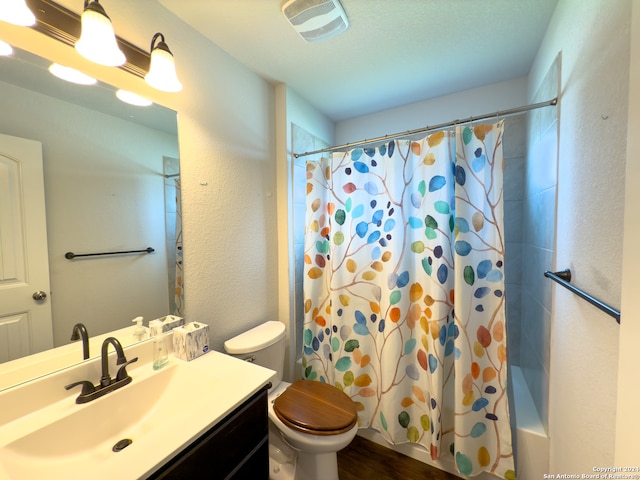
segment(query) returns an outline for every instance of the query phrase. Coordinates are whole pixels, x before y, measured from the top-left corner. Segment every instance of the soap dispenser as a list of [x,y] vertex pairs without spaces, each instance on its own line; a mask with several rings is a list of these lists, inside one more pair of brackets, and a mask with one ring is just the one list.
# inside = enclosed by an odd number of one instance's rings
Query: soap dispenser
[[138,316],[131,321],[136,324],[136,326],[133,331],[133,335],[136,340],[141,340],[145,338],[147,334],[145,327],[142,324],[143,320],[143,316]]

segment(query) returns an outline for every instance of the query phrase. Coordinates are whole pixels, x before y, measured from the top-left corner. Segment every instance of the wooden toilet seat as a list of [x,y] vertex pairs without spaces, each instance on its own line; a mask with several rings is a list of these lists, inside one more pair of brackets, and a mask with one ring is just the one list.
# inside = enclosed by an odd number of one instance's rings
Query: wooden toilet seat
[[278,418],[286,425],[295,430],[314,435],[338,435],[351,430],[357,421],[357,412],[355,403],[343,392],[334,386],[317,381],[299,380],[290,385],[274,402],[274,411]]

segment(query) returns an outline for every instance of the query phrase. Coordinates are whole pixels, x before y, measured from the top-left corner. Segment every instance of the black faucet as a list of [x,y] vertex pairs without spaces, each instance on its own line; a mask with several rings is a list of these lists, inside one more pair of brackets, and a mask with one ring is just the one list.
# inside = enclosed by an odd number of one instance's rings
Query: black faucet
[[[100,379],[100,383],[94,386],[92,382],[86,380],[75,382],[64,387],[68,390],[81,384],[82,390],[80,394],[76,399],[76,403],[81,404],[89,402],[119,388],[131,383],[132,379],[126,372],[126,366],[137,361],[137,357],[127,362],[122,346],[119,341],[113,337],[109,337],[104,340],[101,350],[102,374]],[[116,375],[116,379],[112,379],[109,373],[108,356],[109,343],[116,349],[117,358],[116,365],[121,365]]]
[[90,355],[89,352],[89,339],[87,330],[84,324],[78,322],[73,328],[72,332],[71,341],[76,341],[82,338],[83,354],[83,358],[84,360],[88,359]]
[[[123,349],[119,341],[114,337],[109,337],[104,340],[101,349],[102,375],[100,381],[100,386],[105,387],[111,384],[112,380],[109,374],[108,355],[108,349],[110,343],[112,345],[116,351],[117,357],[116,365],[122,365],[132,362],[127,362]],[[117,378],[120,374],[121,370],[126,367],[121,367],[118,372]],[[125,375],[126,377],[126,370]]]

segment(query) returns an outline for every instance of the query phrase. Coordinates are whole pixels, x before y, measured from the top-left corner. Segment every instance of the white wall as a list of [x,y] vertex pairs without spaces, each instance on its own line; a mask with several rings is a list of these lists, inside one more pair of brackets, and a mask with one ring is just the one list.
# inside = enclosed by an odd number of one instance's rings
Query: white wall
[[491,114],[498,111],[523,106],[526,102],[526,77],[519,78],[428,100],[364,116],[342,121],[336,124],[336,144],[343,144],[398,133],[451,121],[486,114]]
[[638,370],[640,363],[640,322],[640,304],[638,300],[639,282],[637,272],[640,267],[640,208],[640,190],[639,186],[640,172],[640,137],[638,133],[640,129],[640,2],[634,1],[632,12],[628,125],[625,203],[622,294],[619,358],[618,371],[618,383],[615,466],[636,465],[638,461],[638,451],[637,436],[640,429],[640,411],[637,400],[640,396],[640,382],[638,382]]
[[[178,144],[175,136],[2,82],[0,100],[0,131],[6,134],[37,140],[42,143],[50,268],[54,342],[57,346],[69,343],[73,324],[83,322],[92,336],[128,326],[134,317],[141,315],[148,320],[169,314],[165,234],[165,205],[162,163],[163,155],[178,156]],[[152,247],[157,251],[151,255],[135,255],[69,260],[63,257],[68,250],[78,254],[141,249]]]
[[[560,0],[529,76],[529,93],[535,92],[558,52],[562,51],[558,184],[556,242],[558,269],[571,268],[572,283],[617,308],[620,306],[625,162],[631,0],[584,1],[580,0]],[[592,467],[614,465],[616,410],[616,393],[626,396],[627,390],[617,390],[619,327],[613,319],[561,287],[556,286],[551,337],[550,434],[551,440],[550,473],[592,473]]]
[[[177,103],[181,165],[186,318],[190,321],[200,321],[210,325],[210,347],[221,351],[225,340],[267,320],[276,319],[278,314],[276,179],[275,118],[275,99],[273,87],[167,12],[157,28],[166,30],[174,41],[170,45],[179,65],[184,88]],[[159,22],[155,12],[162,11],[152,1],[137,2],[142,4],[135,17],[139,20],[145,17],[144,4],[151,4],[154,12],[152,23]]]

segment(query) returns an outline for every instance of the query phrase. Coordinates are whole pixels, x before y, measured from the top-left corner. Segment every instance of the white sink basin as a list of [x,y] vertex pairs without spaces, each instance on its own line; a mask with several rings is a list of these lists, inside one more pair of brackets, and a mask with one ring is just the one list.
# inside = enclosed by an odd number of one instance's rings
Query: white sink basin
[[29,434],[9,444],[0,453],[0,459],[22,463],[37,460],[49,461],[51,457],[66,457],[64,461],[72,461],[75,456],[93,455],[102,456],[105,451],[111,454],[112,446],[118,441],[126,437],[135,440],[161,426],[164,420],[183,409],[184,392],[188,391],[201,398],[214,388],[213,381],[203,381],[202,376],[187,368],[179,368],[175,363],[155,375],[131,384],[128,388],[121,388],[89,403],[75,412]]
[[[86,404],[77,405],[73,402],[81,389],[73,389],[73,396],[51,407],[48,419],[31,425],[0,446],[0,478],[33,478],[62,479],[85,478],[143,478],[186,446],[220,420],[247,397],[267,382],[272,372],[215,352],[210,353],[190,363],[174,360],[161,371],[153,371],[150,363],[129,371],[134,381],[128,385]],[[115,444],[124,439],[132,440],[130,444],[118,452],[112,450]],[[243,377],[252,376],[251,382],[254,386],[249,388],[243,384]],[[44,418],[46,411],[37,414]]]

